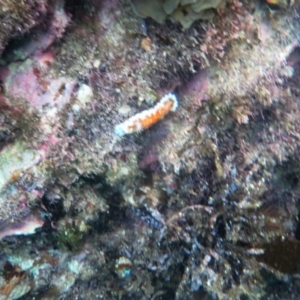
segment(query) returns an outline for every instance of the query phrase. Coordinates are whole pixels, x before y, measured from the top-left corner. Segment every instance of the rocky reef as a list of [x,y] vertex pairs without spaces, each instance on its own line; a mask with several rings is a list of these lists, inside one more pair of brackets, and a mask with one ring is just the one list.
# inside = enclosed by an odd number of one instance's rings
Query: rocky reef
[[[299,216],[300,198],[300,123],[299,119],[300,71],[300,1],[178,1],[92,0],[85,1],[57,0],[53,1],[1,1],[0,62],[0,299],[162,299],[297,299],[300,292],[299,272],[300,230]],[[178,98],[178,109],[173,109],[149,129],[120,137],[115,132],[115,126],[144,110],[147,117],[161,98],[170,92]]]

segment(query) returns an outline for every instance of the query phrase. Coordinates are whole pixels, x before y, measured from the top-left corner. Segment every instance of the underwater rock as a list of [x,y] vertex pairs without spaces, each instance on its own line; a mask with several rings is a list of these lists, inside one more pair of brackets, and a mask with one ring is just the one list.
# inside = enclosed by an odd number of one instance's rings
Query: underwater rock
[[[299,221],[300,178],[299,151],[299,77],[300,73],[298,35],[300,28],[298,6],[270,11],[265,1],[228,1],[226,9],[218,11],[219,16],[208,21],[199,20],[183,30],[180,24],[168,22],[161,24],[148,19],[142,20],[132,13],[129,1],[89,0],[85,1],[67,1],[59,10],[62,21],[56,33],[64,36],[58,40],[51,34],[45,43],[47,48],[9,46],[6,51],[25,50],[19,57],[23,60],[3,59],[0,74],[0,145],[1,223],[0,292],[5,297],[68,299],[99,297],[105,299],[249,299],[297,299],[299,287],[297,274],[290,272],[263,256],[264,251],[274,257],[278,252],[283,263],[290,254],[297,255],[300,228]],[[114,133],[115,126],[140,113],[156,106],[159,99],[169,93],[176,94],[179,108],[145,130],[120,137]],[[143,5],[156,5],[162,14],[159,20],[163,21],[179,9],[188,8],[198,16],[203,12],[208,14],[226,2],[212,1],[208,7],[205,1],[146,1]],[[295,247],[293,252],[283,251],[285,246]],[[133,1],[137,8],[144,3]],[[48,25],[56,14],[52,11]],[[273,287],[279,282],[283,289]],[[20,292],[12,293],[18,285]],[[141,47],[144,38],[148,42]]]
[[3,220],[0,226],[0,240],[1,240],[6,237],[10,236],[21,235],[28,235],[33,234],[37,231],[35,230],[42,227],[44,223],[41,216],[39,217],[35,215],[33,215],[26,213],[29,215],[22,217],[22,221],[12,223],[10,224],[4,224]]
[[[0,19],[3,25],[0,29],[0,56],[7,45],[9,45],[9,49],[7,49],[5,56],[10,59],[24,59],[39,50],[44,50],[57,38],[61,37],[70,19],[65,13],[63,9],[65,1],[61,0],[50,1],[46,0],[42,1],[28,1],[24,2],[16,1],[8,1],[4,0],[1,3]],[[17,46],[22,46],[22,51],[13,48],[12,45]]]

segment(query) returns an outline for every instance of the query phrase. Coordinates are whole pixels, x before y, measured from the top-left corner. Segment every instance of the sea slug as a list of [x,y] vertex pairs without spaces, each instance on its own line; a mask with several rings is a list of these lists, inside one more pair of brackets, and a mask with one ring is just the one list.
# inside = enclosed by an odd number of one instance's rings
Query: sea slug
[[178,102],[176,96],[170,93],[164,96],[154,107],[147,110],[141,112],[131,117],[122,123],[116,125],[114,131],[116,135],[120,136],[124,136],[124,135],[142,131],[150,127],[156,123],[160,120],[170,111],[175,111],[178,106]]

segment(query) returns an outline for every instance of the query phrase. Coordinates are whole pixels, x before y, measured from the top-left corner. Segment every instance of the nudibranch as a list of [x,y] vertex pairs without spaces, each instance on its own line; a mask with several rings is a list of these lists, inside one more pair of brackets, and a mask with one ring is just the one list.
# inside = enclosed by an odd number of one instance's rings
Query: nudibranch
[[121,137],[127,134],[131,134],[133,133],[142,131],[149,128],[163,118],[167,114],[171,111],[175,111],[178,106],[178,100],[174,94],[169,93],[164,96],[154,107],[143,111],[133,116],[121,123],[115,126],[114,130],[115,134]]

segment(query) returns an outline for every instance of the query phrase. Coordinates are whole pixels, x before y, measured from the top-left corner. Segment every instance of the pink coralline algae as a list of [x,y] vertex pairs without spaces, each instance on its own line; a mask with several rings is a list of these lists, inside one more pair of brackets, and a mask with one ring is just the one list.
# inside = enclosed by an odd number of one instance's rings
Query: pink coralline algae
[[[13,70],[8,71],[9,75],[4,79],[5,85],[5,89],[8,91],[6,95],[15,98],[25,98],[30,106],[40,111],[43,107],[54,107],[59,110],[69,101],[74,89],[75,81],[64,77],[56,78],[52,78],[46,74],[47,69],[43,68],[41,69],[28,61],[26,65],[16,63]],[[41,58],[40,54],[38,58]],[[49,61],[46,57],[47,61]]]

